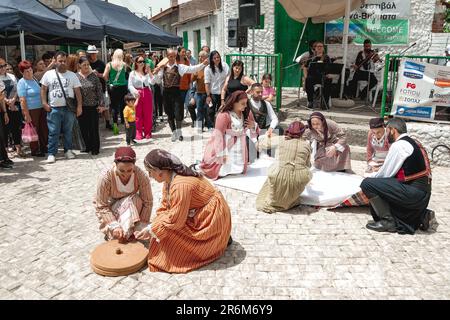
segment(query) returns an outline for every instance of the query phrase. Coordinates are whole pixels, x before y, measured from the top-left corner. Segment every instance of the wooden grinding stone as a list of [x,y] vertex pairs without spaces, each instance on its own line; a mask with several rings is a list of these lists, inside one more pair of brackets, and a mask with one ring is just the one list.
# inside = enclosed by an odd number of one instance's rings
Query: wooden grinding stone
[[147,263],[148,251],[142,243],[136,241],[125,243],[121,243],[117,240],[112,240],[101,244],[95,248],[91,255],[91,267],[95,273],[105,276],[111,276],[111,277],[128,275],[136,272],[143,268]]

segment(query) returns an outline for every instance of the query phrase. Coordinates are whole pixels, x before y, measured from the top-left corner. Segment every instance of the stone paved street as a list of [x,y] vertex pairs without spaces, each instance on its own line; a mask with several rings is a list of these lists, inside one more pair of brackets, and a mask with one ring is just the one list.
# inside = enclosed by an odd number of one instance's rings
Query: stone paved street
[[[120,136],[111,136],[110,132],[102,131],[102,153],[97,156],[82,154],[73,160],[63,160],[61,151],[55,164],[49,166],[37,159],[17,160],[14,171],[0,171],[0,298],[5,299],[427,299],[450,299],[450,205],[448,194],[450,187],[450,168],[434,167],[433,193],[430,207],[435,210],[439,226],[436,233],[417,232],[414,236],[371,232],[364,227],[370,217],[368,208],[354,208],[331,211],[300,207],[288,212],[269,215],[255,210],[255,195],[221,188],[232,209],[234,242],[219,261],[188,274],[151,273],[146,269],[127,277],[108,278],[97,275],[90,269],[90,252],[103,241],[94,212],[92,203],[99,171],[111,165],[115,148],[125,144],[123,130]],[[201,140],[193,144],[187,141],[194,131],[189,127],[184,128],[185,142],[171,143],[168,127],[159,127],[152,141],[139,144],[135,149],[138,155],[138,165],[143,169],[143,158],[152,148],[159,147],[172,151],[189,164],[201,158]],[[162,186],[153,181],[154,211],[160,202]],[[364,166],[363,162],[353,161],[354,170],[361,174]]]

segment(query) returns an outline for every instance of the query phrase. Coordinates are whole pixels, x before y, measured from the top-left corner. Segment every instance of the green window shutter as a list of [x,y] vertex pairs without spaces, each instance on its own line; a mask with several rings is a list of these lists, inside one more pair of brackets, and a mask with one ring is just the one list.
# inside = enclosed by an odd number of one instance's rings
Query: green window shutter
[[188,31],[183,31],[183,46],[184,48],[188,48]]

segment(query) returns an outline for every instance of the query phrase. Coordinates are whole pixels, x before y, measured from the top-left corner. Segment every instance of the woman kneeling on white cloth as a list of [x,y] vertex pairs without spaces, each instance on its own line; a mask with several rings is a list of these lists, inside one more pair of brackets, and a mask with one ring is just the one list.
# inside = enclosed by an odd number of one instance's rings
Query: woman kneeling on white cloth
[[249,156],[248,158],[247,136],[255,143],[257,140],[259,129],[247,104],[248,99],[247,94],[243,91],[235,91],[228,98],[225,105],[219,111],[215,125],[215,129],[205,149],[203,160],[199,166],[194,168],[201,171],[209,178],[214,180],[232,174],[239,174],[246,173]]
[[325,118],[323,114],[319,112],[313,112],[310,116],[308,123],[309,128],[305,133],[305,138],[310,140],[312,144],[314,163],[314,167],[320,170],[328,172],[339,172],[350,171],[351,169],[350,149],[346,141],[346,133],[333,121]]
[[96,198],[94,202],[97,216],[100,222],[100,229],[105,235],[105,240],[117,239],[122,240],[131,240],[135,237],[140,239],[140,231],[150,226],[149,223],[153,202],[151,186],[149,178],[145,172],[135,165],[136,155],[133,149],[129,147],[121,147],[116,150],[115,155],[114,165],[110,168],[102,172],[98,182]]

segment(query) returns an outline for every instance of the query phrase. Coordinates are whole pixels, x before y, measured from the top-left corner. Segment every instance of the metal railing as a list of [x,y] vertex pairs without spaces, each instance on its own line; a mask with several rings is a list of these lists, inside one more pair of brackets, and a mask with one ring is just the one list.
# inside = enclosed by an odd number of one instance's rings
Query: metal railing
[[384,73],[383,82],[383,91],[380,116],[383,117],[389,115],[393,104],[395,92],[397,87],[398,79],[398,71],[401,59],[406,58],[416,60],[422,62],[432,63],[436,62],[436,64],[441,60],[450,60],[450,56],[429,56],[407,55],[394,55],[386,54],[385,59]]
[[282,83],[281,79],[282,73],[281,74],[282,66],[282,54],[245,54],[233,53],[225,55],[227,64],[231,67],[232,63],[236,60],[241,60],[244,64],[244,69],[247,75],[255,81],[257,82],[261,82],[263,74],[270,73],[272,77],[272,84],[276,91],[276,108],[278,112],[282,102]]

